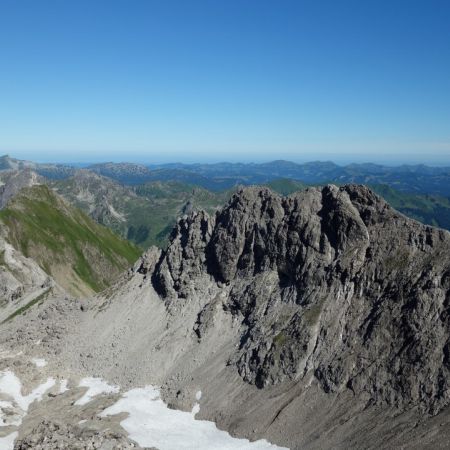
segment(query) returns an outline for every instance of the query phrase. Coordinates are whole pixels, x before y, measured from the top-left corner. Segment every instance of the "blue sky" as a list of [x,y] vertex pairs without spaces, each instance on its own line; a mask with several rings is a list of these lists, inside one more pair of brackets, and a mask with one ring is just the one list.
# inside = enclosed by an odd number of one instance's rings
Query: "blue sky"
[[325,159],[340,162],[354,161],[450,163],[450,2],[446,0],[335,1],[239,0],[216,1],[126,0],[90,1],[0,0],[0,152],[23,158],[68,161],[131,160],[148,162],[179,161],[258,161],[282,158],[298,161]]

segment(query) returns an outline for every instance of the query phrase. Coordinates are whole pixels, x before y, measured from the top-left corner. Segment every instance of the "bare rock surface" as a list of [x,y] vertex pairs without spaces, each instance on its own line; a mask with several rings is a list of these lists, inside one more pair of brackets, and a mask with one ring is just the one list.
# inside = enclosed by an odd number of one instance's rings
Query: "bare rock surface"
[[[261,388],[288,380],[296,380],[312,373],[326,393],[349,389],[356,394],[366,394],[371,401],[403,407],[415,405],[435,413],[449,402],[449,364],[450,238],[447,232],[422,225],[399,214],[368,189],[362,186],[328,187],[312,189],[283,199],[266,189],[248,188],[233,197],[229,204],[214,219],[198,213],[180,221],[167,251],[160,260],[153,277],[155,287],[159,294],[173,303],[219,290],[227,294],[222,307],[242,324],[238,349],[230,360],[244,380]],[[207,326],[215,300],[214,293],[198,316],[197,329]]]
[[[0,328],[0,341],[10,349],[23,350],[27,355],[40,354],[50,361],[47,370],[79,376],[99,376],[125,387],[159,384],[168,404],[177,409],[192,410],[198,390],[202,392],[198,417],[211,420],[234,434],[254,440],[262,438],[290,448],[445,448],[449,440],[450,366],[450,233],[407,219],[365,187],[352,185],[340,187],[330,185],[283,197],[261,188],[246,188],[236,194],[224,208],[212,217],[203,212],[193,212],[179,220],[165,252],[152,248],[114,286],[92,300],[78,301],[56,297]],[[36,349],[29,346],[37,339],[42,342]]]
[[33,429],[29,435],[16,441],[14,446],[14,450],[58,450],[62,449],[85,450],[128,450],[133,449],[137,450],[142,449],[119,432],[104,430],[87,429],[79,426],[58,422],[42,421],[38,426]]
[[34,260],[26,257],[18,251],[2,237],[0,232],[0,322],[8,319],[17,311],[22,307],[25,311],[27,306],[40,299],[44,299],[51,291],[57,292],[61,295],[63,291],[57,284],[52,277],[48,276]]
[[24,170],[10,170],[0,173],[0,209],[3,209],[12,198],[24,187],[30,187],[34,185],[43,183],[43,178],[29,168]]

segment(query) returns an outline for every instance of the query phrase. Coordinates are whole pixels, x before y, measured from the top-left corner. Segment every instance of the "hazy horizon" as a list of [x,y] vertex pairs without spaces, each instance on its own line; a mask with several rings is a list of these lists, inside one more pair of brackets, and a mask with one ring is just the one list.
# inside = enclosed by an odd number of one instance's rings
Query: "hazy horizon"
[[281,159],[299,161],[322,159],[341,163],[369,161],[388,164],[411,163],[450,165],[450,31],[450,3],[439,0],[411,2],[299,1],[268,2],[154,1],[115,2],[81,0],[77,2],[31,1],[7,1],[0,4],[0,62],[0,149],[19,158],[64,161],[127,160],[151,162],[184,161],[255,161]]
[[355,158],[349,155],[346,159],[345,155],[341,158],[323,157],[323,158],[303,155],[303,158],[298,155],[295,157],[280,157],[276,155],[272,157],[247,159],[243,158],[205,158],[191,159],[161,158],[156,155],[143,157],[137,156],[116,155],[110,157],[101,155],[93,156],[89,158],[61,158],[51,156],[34,158],[32,154],[22,153],[19,158],[20,151],[16,153],[6,152],[0,152],[0,157],[8,155],[9,157],[21,160],[27,160],[39,163],[48,163],[63,164],[83,167],[92,164],[105,163],[109,162],[116,163],[132,163],[146,165],[183,164],[197,164],[238,163],[246,164],[251,163],[259,164],[282,160],[301,164],[315,162],[330,162],[342,166],[354,163],[357,164],[374,164],[386,166],[417,165],[423,164],[432,167],[450,167],[450,161],[447,159],[440,161],[435,161],[429,160],[425,161],[410,159],[404,160],[398,159],[384,160],[374,157],[373,159]]

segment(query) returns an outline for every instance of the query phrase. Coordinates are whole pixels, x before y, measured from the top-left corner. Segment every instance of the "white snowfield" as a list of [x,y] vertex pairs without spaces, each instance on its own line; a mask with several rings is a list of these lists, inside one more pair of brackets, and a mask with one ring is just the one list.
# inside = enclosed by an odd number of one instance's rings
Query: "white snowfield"
[[117,403],[106,409],[99,415],[103,417],[126,412],[130,415],[120,423],[128,433],[130,438],[137,442],[141,447],[156,447],[161,450],[208,450],[212,449],[221,450],[288,450],[271,444],[265,440],[251,442],[245,439],[237,439],[230,436],[227,432],[219,430],[213,422],[195,419],[192,413],[169,409],[161,399],[159,390],[151,385],[144,388],[133,389],[125,393]]
[[19,436],[17,431],[10,434],[5,437],[0,437],[0,449],[5,450],[13,450],[14,448],[14,443],[15,439]]
[[0,393],[5,394],[11,398],[22,411],[27,412],[30,404],[36,400],[41,400],[44,393],[49,389],[54,386],[55,382],[54,378],[49,377],[46,382],[35,388],[30,394],[23,396],[21,392],[22,388],[22,384],[15,374],[9,370],[3,372],[0,379]]
[[[55,382],[54,378],[48,378],[46,382],[36,387],[31,393],[26,396],[22,395],[22,383],[12,371],[8,370],[0,373],[0,394],[5,400],[0,401],[0,427],[11,425],[20,426],[24,416],[25,416],[31,403],[41,400],[45,392],[49,389],[54,386]],[[14,445],[14,441],[18,434],[16,431],[4,437],[0,437],[0,449],[5,450],[13,449]]]
[[114,393],[118,393],[120,389],[118,386],[114,386],[110,385],[101,379],[99,378],[88,377],[81,380],[78,387],[87,387],[88,389],[85,393],[80,399],[75,402],[75,405],[84,405],[91,401],[93,397],[101,394]]
[[[288,450],[271,444],[265,440],[251,442],[245,439],[234,438],[224,431],[219,430],[213,422],[194,419],[200,409],[201,391],[197,392],[195,396],[197,402],[190,413],[171,409],[162,401],[159,390],[152,386],[129,390],[113,405],[99,413],[100,417],[112,416],[123,412],[128,413],[128,417],[121,422],[121,426],[128,432],[129,437],[143,447],[156,447],[161,450]],[[48,378],[46,382],[38,386],[28,395],[22,395],[22,386],[20,381],[11,370],[0,373],[0,428],[11,425],[20,426],[32,402],[41,400],[43,395],[55,384],[55,378]],[[79,406],[87,404],[96,396],[103,394],[116,393],[120,391],[120,387],[110,385],[100,378],[89,377],[80,380],[79,387],[87,387],[87,392],[73,404]],[[15,431],[0,439],[0,450],[13,450],[15,440],[19,433]],[[59,380],[59,394],[67,391],[67,380]],[[86,422],[82,419],[79,424]]]

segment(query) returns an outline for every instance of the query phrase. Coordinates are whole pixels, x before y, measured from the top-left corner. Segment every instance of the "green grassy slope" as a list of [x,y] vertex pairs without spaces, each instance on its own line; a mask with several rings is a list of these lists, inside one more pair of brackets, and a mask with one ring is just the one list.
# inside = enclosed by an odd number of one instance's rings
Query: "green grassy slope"
[[370,187],[378,194],[384,198],[390,205],[407,216],[424,223],[450,230],[450,198],[437,195],[411,194],[400,192],[386,185],[371,185]]
[[[113,180],[84,171],[75,177],[53,183],[52,187],[69,201],[87,213],[96,221],[106,226],[143,249],[153,245],[164,247],[177,218],[193,209],[204,209],[211,213],[225,204],[236,189],[218,192],[179,181],[156,181],[134,186],[123,186]],[[370,186],[388,201],[394,207],[408,216],[428,224],[450,229],[450,208],[449,199],[437,196],[429,196],[403,193],[382,185]],[[287,178],[281,178],[267,182],[266,186],[279,193],[285,195],[307,188],[309,184]]]
[[224,205],[231,195],[233,191],[214,192],[200,187],[175,181],[162,182],[156,181],[137,186],[133,188],[138,196],[146,199],[151,210],[150,214],[143,210],[137,211],[129,228],[127,238],[139,242],[143,236],[147,237],[143,242],[144,248],[154,244],[163,248],[167,243],[167,239],[175,223],[177,218],[193,209],[203,209],[211,213]]
[[[50,186],[59,194],[72,204],[82,210],[97,222],[111,229],[123,238],[129,238],[128,231],[131,226],[135,229],[141,228],[147,221],[145,217],[151,217],[153,213],[152,205],[147,200],[136,195],[131,187],[121,185],[113,180],[84,171],[71,178],[51,182]],[[130,240],[143,248],[147,247],[146,242],[147,236],[141,233],[136,239],[132,238]]]
[[86,213],[97,222],[106,226],[143,249],[147,248],[151,245],[165,246],[167,238],[177,218],[192,207],[204,208],[211,210],[220,206],[225,202],[226,195],[210,192],[204,189],[178,182],[153,182],[136,186],[125,186],[115,181],[85,170],[76,172],[75,176],[67,179],[50,182],[50,186],[59,194]]
[[278,193],[282,195],[289,195],[293,193],[304,189],[308,187],[308,185],[299,181],[294,180],[285,178],[281,178],[272,181],[266,184],[269,188]]
[[88,171],[79,171],[75,176],[67,179],[51,182],[50,186],[59,194],[86,213],[97,222],[106,226],[143,249],[153,245],[164,247],[177,218],[193,208],[200,209],[205,209],[211,212],[220,207],[225,203],[230,194],[226,192],[222,193],[212,192],[202,188],[175,181],[163,182],[152,182],[136,186],[125,186],[115,181]]
[[132,244],[122,239],[106,228],[96,223],[84,213],[66,203],[46,186],[40,185],[24,189],[11,201],[7,208],[0,212],[0,219],[7,228],[7,240],[26,256],[32,257],[45,271],[51,275],[64,287],[73,293],[85,293],[91,291],[99,291],[110,285],[119,274],[138,258],[140,251]]

